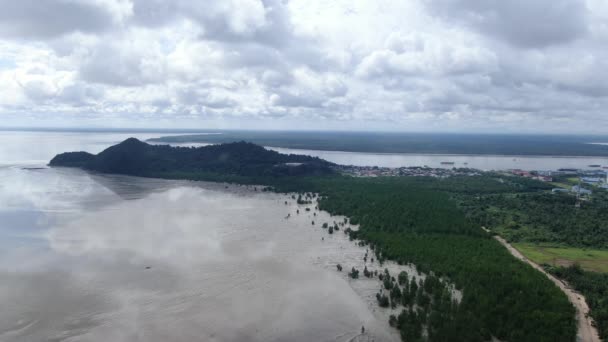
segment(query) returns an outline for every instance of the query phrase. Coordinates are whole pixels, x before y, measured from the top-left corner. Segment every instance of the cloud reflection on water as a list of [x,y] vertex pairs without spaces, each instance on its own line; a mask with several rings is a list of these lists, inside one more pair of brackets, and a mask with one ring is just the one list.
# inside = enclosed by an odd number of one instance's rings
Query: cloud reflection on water
[[[222,185],[81,174],[66,174],[62,169],[50,169],[44,177],[57,181],[38,183],[33,178],[26,181],[42,188],[30,191],[23,202],[48,216],[48,226],[41,236],[47,240],[51,250],[40,255],[35,267],[1,272],[0,298],[12,304],[10,312],[1,309],[0,340],[17,341],[59,340],[72,341],[188,341],[197,340],[220,341],[310,341],[315,340],[346,341],[356,336],[362,325],[377,336],[376,340],[392,339],[385,321],[379,321],[366,301],[350,286],[345,276],[323,266],[341,258],[361,259],[362,251],[340,235],[320,240],[324,233],[319,227],[311,227],[309,214],[295,215],[295,205],[285,206],[286,197],[274,194],[256,193],[237,186],[225,190]],[[368,292],[377,290],[377,284],[370,282]],[[290,210],[294,212],[291,220],[283,219]],[[28,301],[15,301],[26,296]]]

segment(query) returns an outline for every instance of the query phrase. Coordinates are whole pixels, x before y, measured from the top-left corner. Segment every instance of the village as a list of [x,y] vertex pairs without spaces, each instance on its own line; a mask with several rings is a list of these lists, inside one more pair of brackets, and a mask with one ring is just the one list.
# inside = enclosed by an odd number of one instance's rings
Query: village
[[[608,170],[602,169],[584,169],[562,168],[557,170],[533,170],[529,171],[518,169],[513,169],[501,172],[506,175],[523,177],[549,183],[556,186],[552,189],[552,193],[571,193],[581,197],[589,196],[593,193],[594,189],[608,189]],[[388,177],[411,176],[442,178],[456,176],[474,176],[482,174],[483,171],[471,168],[433,168],[424,166],[422,167],[402,167],[392,168],[388,167],[368,166],[341,165],[336,168],[340,173],[356,177]]]
[[482,174],[480,170],[469,168],[441,168],[419,167],[400,167],[396,168],[372,166],[363,166],[341,165],[336,168],[340,173],[356,177],[369,177],[392,176],[420,176],[442,178],[453,176],[473,176]]
[[519,176],[538,180],[556,185],[552,190],[553,193],[571,193],[580,196],[590,196],[594,189],[608,189],[608,170],[602,169],[593,169],[589,170],[564,168],[556,171],[526,171],[518,169],[509,170],[511,174]]

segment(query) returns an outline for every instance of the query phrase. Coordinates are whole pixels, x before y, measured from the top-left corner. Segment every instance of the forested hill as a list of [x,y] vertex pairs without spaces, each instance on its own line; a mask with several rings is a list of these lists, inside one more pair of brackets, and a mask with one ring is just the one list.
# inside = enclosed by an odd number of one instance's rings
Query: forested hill
[[110,147],[96,155],[85,152],[70,152],[59,154],[51,160],[49,165],[56,166],[77,167],[101,172],[142,176],[177,178],[188,178],[189,174],[248,177],[304,175],[321,175],[334,173],[331,168],[333,164],[319,158],[301,155],[288,155],[268,150],[260,146],[245,141],[200,147],[174,147],[166,145],[151,145],[134,138],[130,138],[120,143]]

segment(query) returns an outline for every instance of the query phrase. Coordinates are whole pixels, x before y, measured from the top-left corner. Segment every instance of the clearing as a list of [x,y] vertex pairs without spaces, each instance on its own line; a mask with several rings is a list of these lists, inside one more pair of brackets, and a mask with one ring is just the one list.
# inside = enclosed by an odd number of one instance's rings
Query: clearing
[[525,243],[513,243],[513,246],[529,259],[538,264],[547,264],[555,266],[569,266],[577,262],[584,270],[606,273],[608,273],[608,250],[589,249],[573,247],[559,247],[539,244]]

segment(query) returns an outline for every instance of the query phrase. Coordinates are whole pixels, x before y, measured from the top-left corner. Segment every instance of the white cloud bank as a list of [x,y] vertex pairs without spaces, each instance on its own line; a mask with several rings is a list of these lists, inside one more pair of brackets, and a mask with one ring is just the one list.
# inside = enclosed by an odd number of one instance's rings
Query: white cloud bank
[[0,0],[0,126],[91,126],[221,128],[361,129],[483,131],[605,132],[608,127],[608,82],[608,5],[602,0],[409,0],[405,1],[237,0],[188,1],[184,0]]

